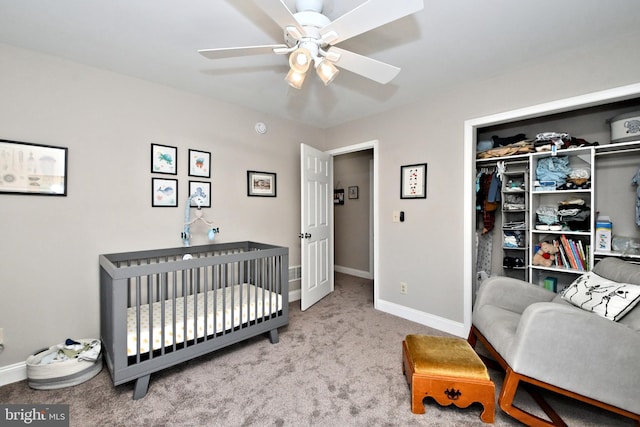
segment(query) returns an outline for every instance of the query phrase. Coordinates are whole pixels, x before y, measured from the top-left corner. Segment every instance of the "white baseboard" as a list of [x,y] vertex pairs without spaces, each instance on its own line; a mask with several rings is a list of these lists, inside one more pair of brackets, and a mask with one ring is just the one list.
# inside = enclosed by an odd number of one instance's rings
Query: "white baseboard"
[[27,378],[26,362],[20,362],[15,364],[2,367],[0,367],[0,386],[2,386],[24,380],[28,379]]
[[465,330],[464,323],[456,322],[437,316],[426,313],[394,303],[379,299],[376,304],[376,309],[432,328],[466,339],[469,331]]
[[333,269],[337,272],[346,274],[366,279],[373,279],[373,274],[367,271],[357,270],[352,268],[341,266],[335,265]]
[[297,301],[301,299],[301,290],[299,289],[297,290],[289,291],[289,302]]

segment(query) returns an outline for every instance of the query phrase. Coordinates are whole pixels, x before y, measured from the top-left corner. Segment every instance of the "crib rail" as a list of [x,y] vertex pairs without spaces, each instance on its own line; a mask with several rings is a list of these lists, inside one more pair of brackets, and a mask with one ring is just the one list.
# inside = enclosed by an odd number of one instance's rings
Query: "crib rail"
[[141,373],[152,372],[183,360],[200,355],[258,333],[275,331],[277,341],[277,327],[288,324],[288,248],[252,242],[232,243],[104,255],[100,255],[101,299],[101,331],[106,359],[116,385],[140,377]]

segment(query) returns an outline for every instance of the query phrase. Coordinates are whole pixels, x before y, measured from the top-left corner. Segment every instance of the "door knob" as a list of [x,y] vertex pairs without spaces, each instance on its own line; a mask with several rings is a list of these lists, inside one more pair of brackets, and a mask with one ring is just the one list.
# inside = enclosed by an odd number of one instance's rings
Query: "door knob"
[[304,236],[304,238],[311,238],[311,234],[309,233],[305,233]]

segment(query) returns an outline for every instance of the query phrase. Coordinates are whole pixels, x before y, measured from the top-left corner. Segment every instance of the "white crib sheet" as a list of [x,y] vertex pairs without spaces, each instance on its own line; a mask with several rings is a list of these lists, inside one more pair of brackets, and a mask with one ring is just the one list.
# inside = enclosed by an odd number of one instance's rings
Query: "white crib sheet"
[[[217,290],[216,302],[215,332],[218,333],[267,315],[273,314],[282,309],[282,296],[247,283]],[[205,294],[201,293],[197,295],[197,322],[194,323],[194,295],[187,296],[187,313],[186,336],[187,340],[204,337],[205,333],[204,310]],[[127,311],[127,356],[137,355],[136,312],[136,307],[130,307]],[[140,354],[147,353],[149,349],[149,305],[145,304],[140,306]],[[153,319],[153,332],[152,337],[154,350],[161,348],[162,335],[161,302],[152,303]],[[184,306],[183,297],[178,297],[176,301],[176,343],[182,343],[185,339],[184,314]],[[173,301],[168,299],[165,303],[165,347],[173,346]],[[207,319],[206,332],[208,336],[214,332],[213,317],[214,291],[208,291],[207,296]],[[232,291],[234,307],[232,320],[231,297]],[[242,287],[242,311],[240,305],[240,291]],[[224,297],[225,307],[223,307],[223,293]],[[223,326],[223,312],[225,324]],[[265,308],[263,313],[263,303]]]

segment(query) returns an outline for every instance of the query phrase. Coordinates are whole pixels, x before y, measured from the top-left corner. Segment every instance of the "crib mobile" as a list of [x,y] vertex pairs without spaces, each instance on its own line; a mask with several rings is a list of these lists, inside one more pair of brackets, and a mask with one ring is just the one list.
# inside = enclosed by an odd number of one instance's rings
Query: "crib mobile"
[[[203,212],[201,206],[206,200],[207,196],[199,186],[194,193],[187,198],[185,216],[184,229],[181,235],[184,247],[189,247],[191,238],[190,227],[192,224],[198,221],[204,222],[209,228],[208,235],[209,240],[212,241],[215,239],[215,235],[220,232],[218,227],[213,227],[213,223],[206,220],[203,216]],[[190,218],[191,201],[195,201],[197,208],[195,215],[197,216],[192,221]]]

